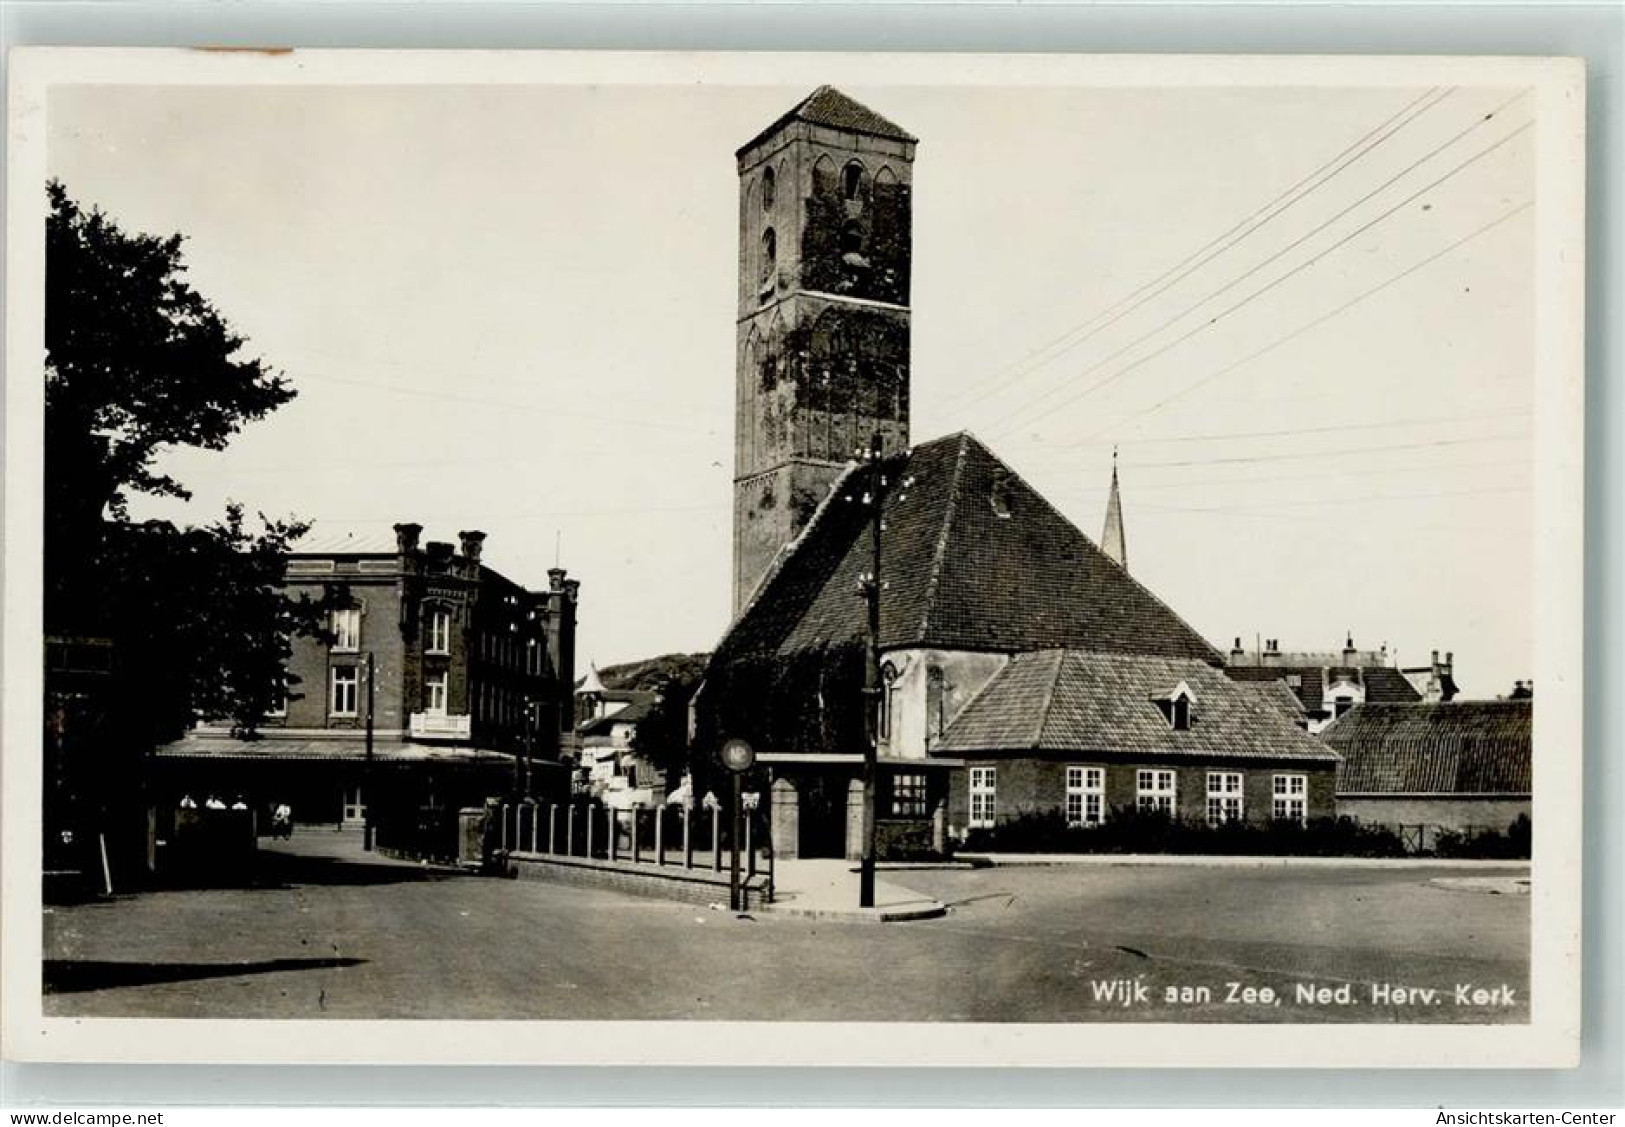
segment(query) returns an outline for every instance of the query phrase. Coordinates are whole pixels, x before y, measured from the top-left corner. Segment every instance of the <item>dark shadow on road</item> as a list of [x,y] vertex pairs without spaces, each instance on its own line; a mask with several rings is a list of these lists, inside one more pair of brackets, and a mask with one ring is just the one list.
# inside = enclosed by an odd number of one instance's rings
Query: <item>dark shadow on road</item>
[[165,963],[53,960],[44,960],[44,992],[49,995],[115,988],[289,971],[327,969],[357,965],[366,961],[358,958],[285,958],[233,964],[207,963]]
[[283,890],[306,886],[370,886],[441,881],[469,875],[459,870],[409,864],[380,857],[376,860],[357,860],[325,855],[298,854],[263,848],[241,866],[194,866],[175,872],[167,883],[170,887],[263,890]]

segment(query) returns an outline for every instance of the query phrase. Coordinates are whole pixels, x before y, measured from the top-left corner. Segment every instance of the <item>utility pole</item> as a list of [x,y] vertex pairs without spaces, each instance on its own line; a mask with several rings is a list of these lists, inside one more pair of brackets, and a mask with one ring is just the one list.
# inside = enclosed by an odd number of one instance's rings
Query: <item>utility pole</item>
[[864,501],[870,505],[871,570],[862,578],[861,591],[867,602],[867,641],[863,691],[866,721],[862,782],[862,843],[860,865],[860,907],[873,907],[875,903],[875,869],[877,846],[876,790],[877,786],[880,700],[883,689],[880,665],[880,617],[883,507],[887,482],[882,469],[882,437],[878,431],[872,435],[868,452],[870,479]]
[[373,810],[374,800],[372,771],[374,758],[375,665],[375,655],[370,651],[365,658],[366,671],[365,752],[363,783],[361,795],[364,815],[364,850],[369,851],[373,850],[374,832]]

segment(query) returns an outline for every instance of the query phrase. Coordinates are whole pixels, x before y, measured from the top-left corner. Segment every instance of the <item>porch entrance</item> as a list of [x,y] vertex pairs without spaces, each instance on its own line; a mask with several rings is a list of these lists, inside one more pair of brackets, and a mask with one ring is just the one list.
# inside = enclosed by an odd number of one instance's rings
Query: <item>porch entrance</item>
[[847,812],[850,776],[821,772],[805,776],[797,780],[800,801],[798,846],[798,857],[812,859],[844,859],[847,855]]

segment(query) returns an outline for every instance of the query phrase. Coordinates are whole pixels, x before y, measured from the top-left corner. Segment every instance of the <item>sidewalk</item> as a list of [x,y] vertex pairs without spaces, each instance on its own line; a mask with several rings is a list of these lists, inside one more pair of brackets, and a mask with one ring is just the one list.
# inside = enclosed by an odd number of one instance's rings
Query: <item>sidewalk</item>
[[1474,871],[1526,871],[1532,866],[1528,859],[1498,860],[1409,857],[1393,858],[1288,856],[1262,855],[1139,854],[1056,854],[970,853],[960,852],[955,859],[974,865],[1008,867],[1035,866],[1143,866],[1245,868],[1282,867],[1396,869],[1460,869]]
[[856,863],[837,859],[778,860],[774,873],[774,902],[763,911],[806,917],[880,923],[936,918],[947,913],[942,902],[904,887],[878,874],[875,885],[875,907],[859,908],[859,876]]

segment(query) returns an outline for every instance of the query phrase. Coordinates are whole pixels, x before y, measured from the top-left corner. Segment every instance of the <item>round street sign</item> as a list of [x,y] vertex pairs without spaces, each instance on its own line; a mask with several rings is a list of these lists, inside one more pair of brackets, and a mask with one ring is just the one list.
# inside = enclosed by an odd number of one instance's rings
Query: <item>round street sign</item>
[[720,757],[725,767],[734,772],[742,772],[750,768],[755,760],[755,752],[749,743],[742,739],[735,738],[724,742],[720,752]]

